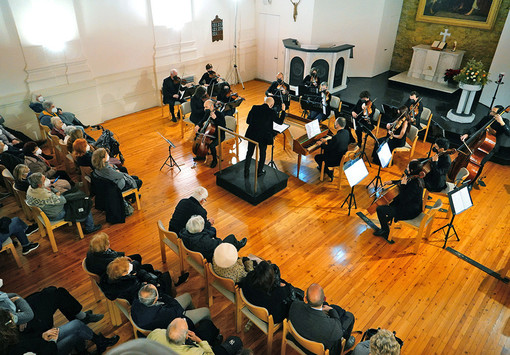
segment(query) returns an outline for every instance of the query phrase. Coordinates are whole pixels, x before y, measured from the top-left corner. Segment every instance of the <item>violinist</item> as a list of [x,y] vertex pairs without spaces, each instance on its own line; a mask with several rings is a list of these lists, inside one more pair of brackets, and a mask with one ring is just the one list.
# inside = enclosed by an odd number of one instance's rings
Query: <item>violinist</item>
[[[210,117],[211,118],[210,123],[216,126],[216,129],[214,134],[215,138],[209,145],[209,150],[212,156],[212,161],[210,167],[212,168],[216,167],[217,163],[217,156],[216,147],[219,141],[218,138],[218,133],[219,129],[217,127],[220,126],[225,128],[226,126],[224,115],[220,112],[216,110],[216,106],[213,100],[210,99],[205,101],[204,106],[204,112],[203,117],[198,123],[195,127],[195,133],[197,133],[201,130],[206,128],[205,126]],[[195,161],[201,160],[205,160],[205,158],[194,157]],[[224,140],[225,131],[222,131],[221,135],[221,139]]]
[[482,159],[480,167],[477,174],[473,180],[468,184],[472,185],[477,181],[482,172],[484,166],[486,162],[490,160],[494,154],[498,152],[500,148],[501,141],[500,137],[504,135],[510,137],[510,120],[502,118],[501,114],[496,114],[504,109],[502,105],[497,105],[491,109],[488,115],[481,119],[478,124],[470,128],[466,134],[461,135],[461,140],[464,141],[470,136],[474,134],[493,119],[496,119],[489,127],[489,129],[495,132],[496,143],[493,149]]
[[191,113],[190,117],[190,121],[197,125],[202,119],[204,115],[204,102],[209,98],[207,94],[205,86],[198,86],[190,100]]
[[372,234],[388,239],[389,233],[389,223],[392,221],[407,220],[415,218],[422,212],[423,194],[423,189],[424,183],[420,176],[423,166],[418,160],[411,160],[408,165],[401,180],[391,181],[387,181],[382,186],[395,184],[399,186],[399,193],[389,205],[382,205],[377,207],[376,211],[381,227]]
[[[172,69],[170,72],[170,76],[164,79],[162,87],[163,103],[169,105],[169,110],[172,117],[172,122],[177,122],[177,120],[174,112],[174,108],[175,102],[181,103],[185,101],[179,97],[179,92],[181,89],[181,81],[179,77],[178,78],[178,73],[176,69]],[[178,110],[177,117],[180,118],[180,113]]]
[[373,117],[375,109],[370,98],[370,93],[367,91],[362,91],[359,96],[360,98],[356,105],[351,113],[355,126],[355,130],[357,138],[357,145],[362,148],[363,128],[367,129],[371,131],[374,127],[371,121]]
[[392,123],[388,123],[386,126],[387,132],[387,138],[390,151],[392,151],[396,148],[405,146],[406,140],[406,135],[409,130],[411,125],[410,120],[408,108],[405,106],[401,106],[398,110],[399,117]]
[[310,74],[306,76],[303,80],[303,85],[310,87],[313,87],[318,88],[319,86],[320,81],[318,77],[318,72],[316,68],[314,67],[310,69]]
[[420,100],[418,92],[414,91],[411,91],[409,98],[404,104],[409,110],[412,123],[419,129],[421,129],[421,125],[420,118],[423,111],[423,108],[422,101]]
[[318,100],[320,100],[322,109],[318,110],[314,110],[310,111],[309,119],[317,119],[321,122],[327,119],[331,112],[330,102],[331,100],[331,95],[327,89],[328,83],[323,81],[320,86],[320,96],[317,97]]
[[218,77],[216,73],[213,69],[213,65],[209,63],[207,63],[205,69],[206,67],[206,71],[202,76],[199,82],[200,85],[209,86],[216,83]]
[[284,82],[284,76],[280,71],[277,75],[277,80],[273,82],[267,90],[266,89],[265,95],[273,98],[275,102],[273,108],[276,112],[280,112],[282,109],[282,103],[287,109],[290,105],[289,92],[290,88],[288,84]]
[[[440,137],[436,139],[436,140],[432,150],[435,154],[430,159],[430,170],[423,179],[425,184],[426,189],[430,192],[440,192],[446,188],[446,178],[451,164],[451,160],[449,154],[443,154],[449,149],[450,143],[446,138]],[[421,162],[426,159],[420,159]]]
[[[220,89],[217,98],[218,101],[224,104],[226,104],[234,101],[238,98],[237,94],[232,92],[230,85],[226,82],[223,83],[219,85]],[[222,113],[226,116],[234,116],[235,112],[235,108],[232,108],[228,110],[223,110]]]

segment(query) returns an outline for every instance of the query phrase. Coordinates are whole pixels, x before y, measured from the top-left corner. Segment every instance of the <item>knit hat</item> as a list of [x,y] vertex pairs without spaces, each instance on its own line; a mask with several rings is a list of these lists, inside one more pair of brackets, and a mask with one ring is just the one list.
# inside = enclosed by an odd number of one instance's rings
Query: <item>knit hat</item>
[[238,254],[237,250],[233,244],[227,243],[222,243],[217,246],[214,252],[213,260],[219,268],[228,268],[232,266],[236,263],[238,258]]

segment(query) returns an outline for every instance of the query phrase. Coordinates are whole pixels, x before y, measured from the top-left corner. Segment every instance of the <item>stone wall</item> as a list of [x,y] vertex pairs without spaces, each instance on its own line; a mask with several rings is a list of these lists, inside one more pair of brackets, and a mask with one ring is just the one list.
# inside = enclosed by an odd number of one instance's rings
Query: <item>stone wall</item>
[[404,0],[391,66],[391,70],[399,72],[407,71],[411,62],[413,52],[412,47],[419,44],[430,44],[435,40],[439,40],[442,38],[441,33],[447,27],[452,36],[446,38],[449,46],[453,45],[453,41],[457,41],[457,48],[466,51],[462,66],[473,57],[483,62],[487,71],[492,61],[498,42],[510,8],[510,0],[502,0],[498,14],[492,30],[472,29],[472,28],[416,21],[416,16],[419,0]]

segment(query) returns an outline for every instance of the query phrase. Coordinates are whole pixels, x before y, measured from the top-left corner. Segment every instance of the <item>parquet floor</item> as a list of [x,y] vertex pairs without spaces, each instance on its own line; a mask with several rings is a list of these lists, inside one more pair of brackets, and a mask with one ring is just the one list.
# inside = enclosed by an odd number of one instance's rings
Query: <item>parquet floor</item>
[[[287,188],[257,206],[252,206],[215,185],[214,171],[201,163],[193,169],[189,129],[182,140],[179,126],[161,115],[161,108],[157,107],[105,122],[103,126],[117,133],[129,172],[145,181],[142,190],[142,210],[128,217],[125,224],[105,225],[103,230],[109,234],[113,249],[141,255],[160,270],[176,270],[177,258],[169,250],[167,264],[161,263],[156,222],[161,219],[166,226],[178,200],[187,197],[196,186],[202,185],[210,191],[206,207],[221,237],[233,232],[238,238],[247,237],[248,243],[241,254],[254,253],[281,266],[282,277],[304,290],[311,282],[319,282],[324,288],[328,302],[337,304],[353,313],[356,317],[355,330],[365,330],[370,327],[381,327],[396,331],[398,336],[404,340],[403,354],[510,354],[510,335],[509,286],[483,272],[443,249],[441,234],[436,234],[422,243],[417,255],[412,254],[412,230],[404,228],[394,231],[395,244],[390,245],[380,238],[374,237],[371,231],[354,213],[359,210],[364,212],[370,201],[365,186],[377,172],[376,167],[369,168],[370,175],[356,189],[357,209],[347,217],[347,209],[339,207],[350,191],[344,186],[340,191],[336,189],[336,182],[320,182],[312,155],[303,159],[300,178],[296,179],[297,157],[291,150],[283,150],[281,137],[276,138],[275,161],[279,168],[290,175]],[[455,224],[461,241],[451,240],[448,245],[505,276],[509,276],[510,260],[509,236],[510,226],[509,181],[510,167],[488,163],[485,170],[487,187],[472,191],[474,207],[455,218]],[[60,252],[52,253],[48,241],[35,234],[31,237],[42,246],[29,257],[22,257],[23,269],[16,269],[13,258],[2,253],[0,259],[1,276],[4,280],[3,292],[16,292],[23,296],[49,285],[64,286],[79,299],[85,308],[100,312],[106,312],[105,302],[95,303],[88,279],[81,269],[81,262],[86,253],[90,237],[78,240],[75,227],[62,227],[55,232]],[[226,336],[234,333],[233,306],[216,292],[212,311],[213,319]],[[252,80],[240,94],[247,99],[240,107],[241,134],[246,130],[245,118],[252,105],[261,103],[267,84]],[[179,288],[178,292],[191,292],[196,306],[205,306],[204,281],[192,270],[190,280]],[[120,334],[122,343],[133,337],[129,322],[114,328],[106,317],[92,328],[107,334]],[[251,347],[257,355],[264,353],[266,338],[255,326],[249,332],[241,334],[246,346]],[[173,153],[182,170],[159,169],[167,155],[167,144],[157,133],[158,131],[177,145]],[[382,172],[383,181],[398,177],[407,163],[406,157],[402,156],[396,165]],[[22,215],[12,198],[3,200],[2,215]],[[419,141],[416,156],[425,156],[430,146]],[[280,353],[281,332],[274,339],[273,354]],[[434,222],[435,229],[447,223],[444,212]],[[225,147],[225,160],[235,161],[235,155]],[[105,216],[96,211],[94,215],[96,222],[105,223]],[[245,142],[241,147],[241,161],[247,148]],[[63,316],[57,315],[57,323],[63,321]],[[293,103],[292,111],[297,112],[297,104]]]

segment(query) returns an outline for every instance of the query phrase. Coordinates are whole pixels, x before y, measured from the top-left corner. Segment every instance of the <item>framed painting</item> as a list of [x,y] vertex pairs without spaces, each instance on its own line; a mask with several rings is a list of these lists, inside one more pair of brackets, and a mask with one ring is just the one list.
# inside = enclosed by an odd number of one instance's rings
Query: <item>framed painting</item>
[[416,17],[416,21],[428,22],[433,23],[491,30],[493,26],[497,16],[501,2],[501,0],[420,0]]

